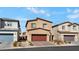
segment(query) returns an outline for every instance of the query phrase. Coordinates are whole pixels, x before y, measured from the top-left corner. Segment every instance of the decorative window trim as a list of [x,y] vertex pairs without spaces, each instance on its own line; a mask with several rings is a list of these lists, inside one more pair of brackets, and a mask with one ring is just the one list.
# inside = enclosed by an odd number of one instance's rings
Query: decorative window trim
[[31,23],[31,27],[34,28],[36,28],[36,23]]
[[43,28],[46,28],[47,26],[47,24],[45,22],[43,25]]

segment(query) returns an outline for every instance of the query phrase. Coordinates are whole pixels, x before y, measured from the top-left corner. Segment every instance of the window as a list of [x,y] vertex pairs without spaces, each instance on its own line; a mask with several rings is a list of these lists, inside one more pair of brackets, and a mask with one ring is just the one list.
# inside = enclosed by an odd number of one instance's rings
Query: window
[[44,23],[43,26],[43,28],[46,28],[47,26],[48,25]]
[[78,29],[79,31],[79,27],[78,25]]
[[13,25],[9,22],[8,21],[7,26],[11,26]]
[[36,28],[36,23],[33,23],[31,24],[32,28]]
[[65,30],[65,26],[62,26],[62,30]]
[[7,26],[12,26],[12,24],[7,24]]
[[12,26],[12,23],[10,22],[5,22],[5,26]]
[[73,30],[76,30],[76,26],[73,26]]
[[68,30],[71,30],[71,25],[68,25]]

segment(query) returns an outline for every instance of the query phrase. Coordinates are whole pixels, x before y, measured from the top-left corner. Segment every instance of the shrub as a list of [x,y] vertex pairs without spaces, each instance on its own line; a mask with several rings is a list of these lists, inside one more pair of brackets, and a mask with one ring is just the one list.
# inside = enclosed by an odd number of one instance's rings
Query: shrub
[[53,42],[59,45],[62,44],[64,44],[64,41],[62,40],[53,40]]
[[15,41],[13,44],[14,47],[17,47],[17,43],[19,42]]
[[29,45],[33,46],[33,43],[29,41],[28,40],[29,44]]
[[67,43],[71,44],[71,42],[69,41],[65,41],[64,40],[65,44],[69,44]]
[[27,45],[33,46],[33,43],[29,41],[26,42],[24,41],[19,42],[21,41],[15,41],[13,44],[14,47],[22,47],[29,46]]

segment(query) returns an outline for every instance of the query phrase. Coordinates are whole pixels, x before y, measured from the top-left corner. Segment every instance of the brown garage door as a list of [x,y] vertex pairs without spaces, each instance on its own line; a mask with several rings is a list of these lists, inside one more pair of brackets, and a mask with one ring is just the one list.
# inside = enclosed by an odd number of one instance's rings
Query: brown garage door
[[41,34],[33,34],[32,37],[32,41],[46,41],[47,39],[47,35]]
[[74,41],[75,35],[64,35],[64,40],[67,41]]

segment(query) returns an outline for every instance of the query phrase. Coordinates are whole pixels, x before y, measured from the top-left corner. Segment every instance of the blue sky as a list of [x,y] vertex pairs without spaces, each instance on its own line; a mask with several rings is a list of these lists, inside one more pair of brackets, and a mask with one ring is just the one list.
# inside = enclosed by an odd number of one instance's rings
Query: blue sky
[[22,32],[26,30],[25,25],[26,21],[31,19],[35,19],[37,17],[43,18],[47,20],[52,21],[54,25],[62,22],[69,21],[79,23],[79,7],[0,7],[0,17],[4,18],[2,17],[9,18],[16,19],[20,20],[20,23]]

